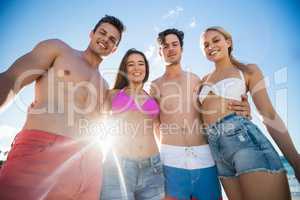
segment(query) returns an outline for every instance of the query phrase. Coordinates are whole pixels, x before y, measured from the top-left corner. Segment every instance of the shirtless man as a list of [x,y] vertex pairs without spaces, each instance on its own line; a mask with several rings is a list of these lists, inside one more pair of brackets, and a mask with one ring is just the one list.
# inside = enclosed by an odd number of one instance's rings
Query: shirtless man
[[86,50],[80,51],[73,49],[61,40],[53,39],[40,42],[33,50],[16,60],[8,70],[0,74],[0,108],[6,104],[25,86],[35,81],[35,99],[28,111],[26,122],[21,132],[16,136],[6,162],[0,172],[0,199],[15,200],[24,199],[28,200],[45,199],[77,199],[88,200],[99,199],[101,184],[101,157],[99,145],[87,135],[80,132],[79,128],[82,120],[92,119],[95,113],[94,111],[99,112],[106,94],[107,84],[98,71],[98,67],[104,58],[115,51],[120,41],[124,27],[121,21],[115,17],[106,15],[96,25],[90,33],[90,42]]
[[[220,185],[217,176],[216,168],[211,153],[201,129],[201,123],[198,105],[197,96],[199,89],[200,78],[193,73],[182,70],[181,63],[181,59],[183,47],[183,32],[176,29],[168,29],[158,34],[158,42],[160,46],[160,54],[163,58],[166,66],[166,70],[164,75],[153,81],[151,87],[151,94],[160,102],[160,138],[161,146],[160,148],[161,156],[164,166],[164,170],[167,199],[178,199],[218,200],[222,198],[221,194]],[[235,105],[233,109],[241,114],[247,115],[249,112],[249,106],[244,96],[244,102],[231,102]]]

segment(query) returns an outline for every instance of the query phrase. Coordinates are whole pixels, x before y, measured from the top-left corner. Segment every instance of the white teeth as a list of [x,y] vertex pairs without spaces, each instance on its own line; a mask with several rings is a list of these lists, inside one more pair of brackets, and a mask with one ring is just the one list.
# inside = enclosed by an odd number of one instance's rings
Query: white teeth
[[142,74],[139,72],[134,72],[133,75],[138,76]]
[[210,55],[214,55],[218,53],[218,51],[216,50],[213,51],[208,54]]
[[106,47],[103,43],[99,42],[96,44],[98,44],[103,48],[105,49]]
[[104,48],[106,48],[101,42],[100,45]]

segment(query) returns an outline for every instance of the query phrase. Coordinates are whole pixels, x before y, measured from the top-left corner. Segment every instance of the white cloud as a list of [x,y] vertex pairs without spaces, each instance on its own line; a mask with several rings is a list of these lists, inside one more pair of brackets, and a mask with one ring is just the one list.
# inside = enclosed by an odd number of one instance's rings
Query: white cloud
[[152,57],[152,59],[150,61],[151,70],[150,73],[150,80],[153,80],[157,78],[163,74],[165,69],[164,63],[161,57],[158,53],[157,51],[156,54],[156,55]]
[[150,45],[146,51],[145,50],[145,54],[148,60],[152,57],[155,51],[155,46],[154,45]]
[[179,16],[180,13],[183,12],[184,9],[182,7],[178,6],[176,8],[168,11],[168,13],[163,16],[163,19],[165,19]]
[[[9,151],[11,147],[11,143],[13,142],[15,136],[18,132],[18,130],[12,127],[5,125],[0,125],[0,151],[4,152]],[[0,153],[0,160],[5,160],[7,155],[4,155],[4,153]]]
[[183,8],[178,6],[177,5],[176,10],[179,12],[183,11]]
[[153,63],[158,64],[162,64],[163,65],[164,64],[162,59],[160,55],[158,55],[153,59]]
[[163,63],[160,54],[159,56],[159,51],[158,47],[154,45],[150,45],[148,48],[148,49],[145,53],[150,65],[151,65],[152,68],[155,65],[159,65],[157,66],[163,65]]
[[196,24],[196,20],[197,19],[193,18],[189,25],[190,28],[194,28],[195,27],[197,23]]

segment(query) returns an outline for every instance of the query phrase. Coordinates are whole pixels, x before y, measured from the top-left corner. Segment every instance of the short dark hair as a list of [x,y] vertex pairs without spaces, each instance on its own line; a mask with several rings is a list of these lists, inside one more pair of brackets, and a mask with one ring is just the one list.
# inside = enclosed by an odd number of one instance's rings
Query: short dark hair
[[117,45],[118,45],[121,40],[122,36],[122,34],[125,30],[126,29],[124,25],[121,20],[120,20],[117,18],[113,16],[107,15],[105,15],[105,16],[101,18],[95,26],[93,30],[94,34],[95,33],[98,27],[103,23],[108,23],[114,26],[119,31],[120,35],[120,39]]
[[142,56],[145,62],[145,66],[146,70],[145,76],[143,82],[144,83],[148,80],[149,76],[149,63],[145,55],[142,51],[137,50],[133,48],[127,51],[123,57],[121,62],[119,68],[115,83],[113,89],[123,89],[123,88],[128,86],[129,84],[127,74],[127,68],[126,64],[128,59],[130,55],[134,54],[138,54]]
[[171,29],[167,29],[159,33],[158,36],[157,40],[159,44],[161,44],[165,43],[165,37],[170,34],[174,34],[178,37],[180,44],[181,47],[183,47],[183,43],[184,35],[183,31],[178,30],[178,29],[173,28]]

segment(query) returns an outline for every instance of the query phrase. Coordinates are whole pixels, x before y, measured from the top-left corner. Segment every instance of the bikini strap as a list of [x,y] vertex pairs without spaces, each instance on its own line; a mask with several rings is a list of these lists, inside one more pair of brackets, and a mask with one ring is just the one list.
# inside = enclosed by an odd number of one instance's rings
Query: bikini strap
[[245,88],[245,92],[247,92],[247,83],[245,79],[244,73],[239,69],[240,75],[242,80],[243,80]]
[[239,72],[242,80],[245,82],[245,78],[243,73],[239,68]]

